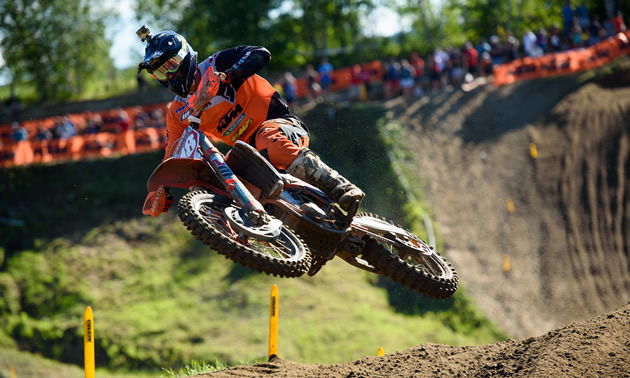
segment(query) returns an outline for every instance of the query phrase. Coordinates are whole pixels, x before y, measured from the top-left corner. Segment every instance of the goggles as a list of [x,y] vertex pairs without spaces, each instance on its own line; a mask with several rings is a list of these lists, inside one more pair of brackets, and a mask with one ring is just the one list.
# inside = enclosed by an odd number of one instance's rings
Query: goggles
[[166,61],[163,65],[149,73],[159,81],[167,81],[168,79],[167,73],[172,73],[177,71],[181,63],[184,59],[188,52],[187,46],[184,44],[177,54],[172,57]]

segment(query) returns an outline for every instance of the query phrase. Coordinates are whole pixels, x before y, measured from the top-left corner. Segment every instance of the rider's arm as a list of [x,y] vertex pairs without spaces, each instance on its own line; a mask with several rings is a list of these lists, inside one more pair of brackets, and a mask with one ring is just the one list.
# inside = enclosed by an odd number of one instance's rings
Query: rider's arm
[[[182,109],[185,109],[185,104],[176,98],[170,105],[166,116],[167,138],[164,157],[163,160],[167,159],[170,155],[170,151],[173,145],[181,136],[187,125],[182,118]],[[177,112],[179,109],[180,113]],[[185,118],[186,122],[187,118]]]
[[269,51],[265,48],[260,46],[238,46],[219,52],[216,56],[216,64],[215,62],[216,71],[225,73],[227,76],[227,81],[237,89],[243,82],[256,73],[269,62],[271,55]]

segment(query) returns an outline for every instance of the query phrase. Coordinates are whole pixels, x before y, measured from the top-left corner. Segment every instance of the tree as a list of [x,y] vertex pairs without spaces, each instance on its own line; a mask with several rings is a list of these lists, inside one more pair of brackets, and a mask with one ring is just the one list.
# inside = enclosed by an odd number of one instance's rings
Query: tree
[[242,0],[238,2],[214,4],[210,6],[204,0],[192,0],[184,5],[174,0],[138,0],[137,12],[141,19],[171,28],[184,36],[203,58],[216,50],[240,44],[256,44],[268,47],[272,52],[272,60],[269,66],[277,70],[289,68],[327,56],[342,54],[352,55],[355,46],[359,45],[362,40],[362,33],[360,25],[360,14],[372,8],[372,0]]
[[94,3],[88,0],[0,0],[0,8],[2,12],[0,19],[0,45],[7,69],[14,85],[33,85],[36,89],[40,102],[67,99],[82,92],[86,83],[96,75],[107,76],[113,64],[109,54],[110,45],[105,36],[105,16],[94,7]]
[[146,20],[150,23],[148,26],[154,29],[151,24],[161,25],[182,35],[202,57],[221,49],[242,44],[262,44],[270,21],[269,12],[278,6],[281,0],[242,0],[234,2],[216,3],[211,5],[205,0],[192,0],[186,2],[167,0],[138,0],[136,10],[139,19]]

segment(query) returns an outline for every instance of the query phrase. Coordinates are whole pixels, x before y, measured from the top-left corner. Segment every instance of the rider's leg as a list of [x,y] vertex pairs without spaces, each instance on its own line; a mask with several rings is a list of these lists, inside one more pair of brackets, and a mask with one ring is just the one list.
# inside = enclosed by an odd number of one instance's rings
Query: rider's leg
[[356,201],[361,202],[365,195],[362,190],[357,187],[342,176],[336,171],[327,166],[317,155],[307,148],[303,148],[298,156],[286,170],[286,172],[307,182],[319,188],[337,202],[342,209],[349,211]]
[[286,170],[286,172],[315,186],[323,191],[339,204],[341,208],[347,211],[355,204],[363,199],[364,193],[357,187],[321,161],[318,156],[308,149],[309,142],[308,132],[297,118],[269,120],[263,125],[261,130],[256,137],[256,148],[277,168]]

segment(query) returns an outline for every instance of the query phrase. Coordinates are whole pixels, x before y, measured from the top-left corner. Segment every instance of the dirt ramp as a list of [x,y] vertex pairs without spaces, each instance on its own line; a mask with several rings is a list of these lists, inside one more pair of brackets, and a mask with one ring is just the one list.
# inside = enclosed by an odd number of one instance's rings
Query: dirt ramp
[[[563,217],[566,237],[559,241],[566,245],[566,249],[554,248],[554,258],[547,258],[549,264],[560,270],[564,264],[571,277],[574,306],[580,308],[588,308],[590,312],[600,313],[612,307],[630,300],[630,202],[630,122],[630,88],[604,89],[595,84],[588,84],[569,96],[553,110],[539,130],[532,134],[542,150],[547,151],[542,159],[537,160],[535,169],[537,186],[545,196],[555,199],[558,208]],[[568,293],[551,293],[551,298]]]
[[247,377],[262,376],[285,377],[477,377],[504,376],[529,377],[624,377],[630,370],[630,341],[626,338],[630,333],[630,304],[611,312],[594,318],[586,322],[576,322],[538,337],[508,341],[481,346],[457,347],[434,344],[421,344],[413,348],[379,357],[373,356],[337,365],[306,365],[276,358],[268,363],[236,367],[215,373],[202,375],[208,377]]
[[583,84],[577,76],[524,82],[500,88],[484,87],[469,93],[458,92],[444,93],[419,99],[397,99],[388,104],[392,119],[405,127],[415,155],[408,163],[408,169],[417,173],[432,210],[436,226],[445,241],[445,252],[458,270],[463,288],[473,295],[480,308],[509,334],[518,338],[539,335],[573,321],[586,319],[628,302],[630,290],[630,218],[629,151],[630,87],[604,88],[594,83]]

